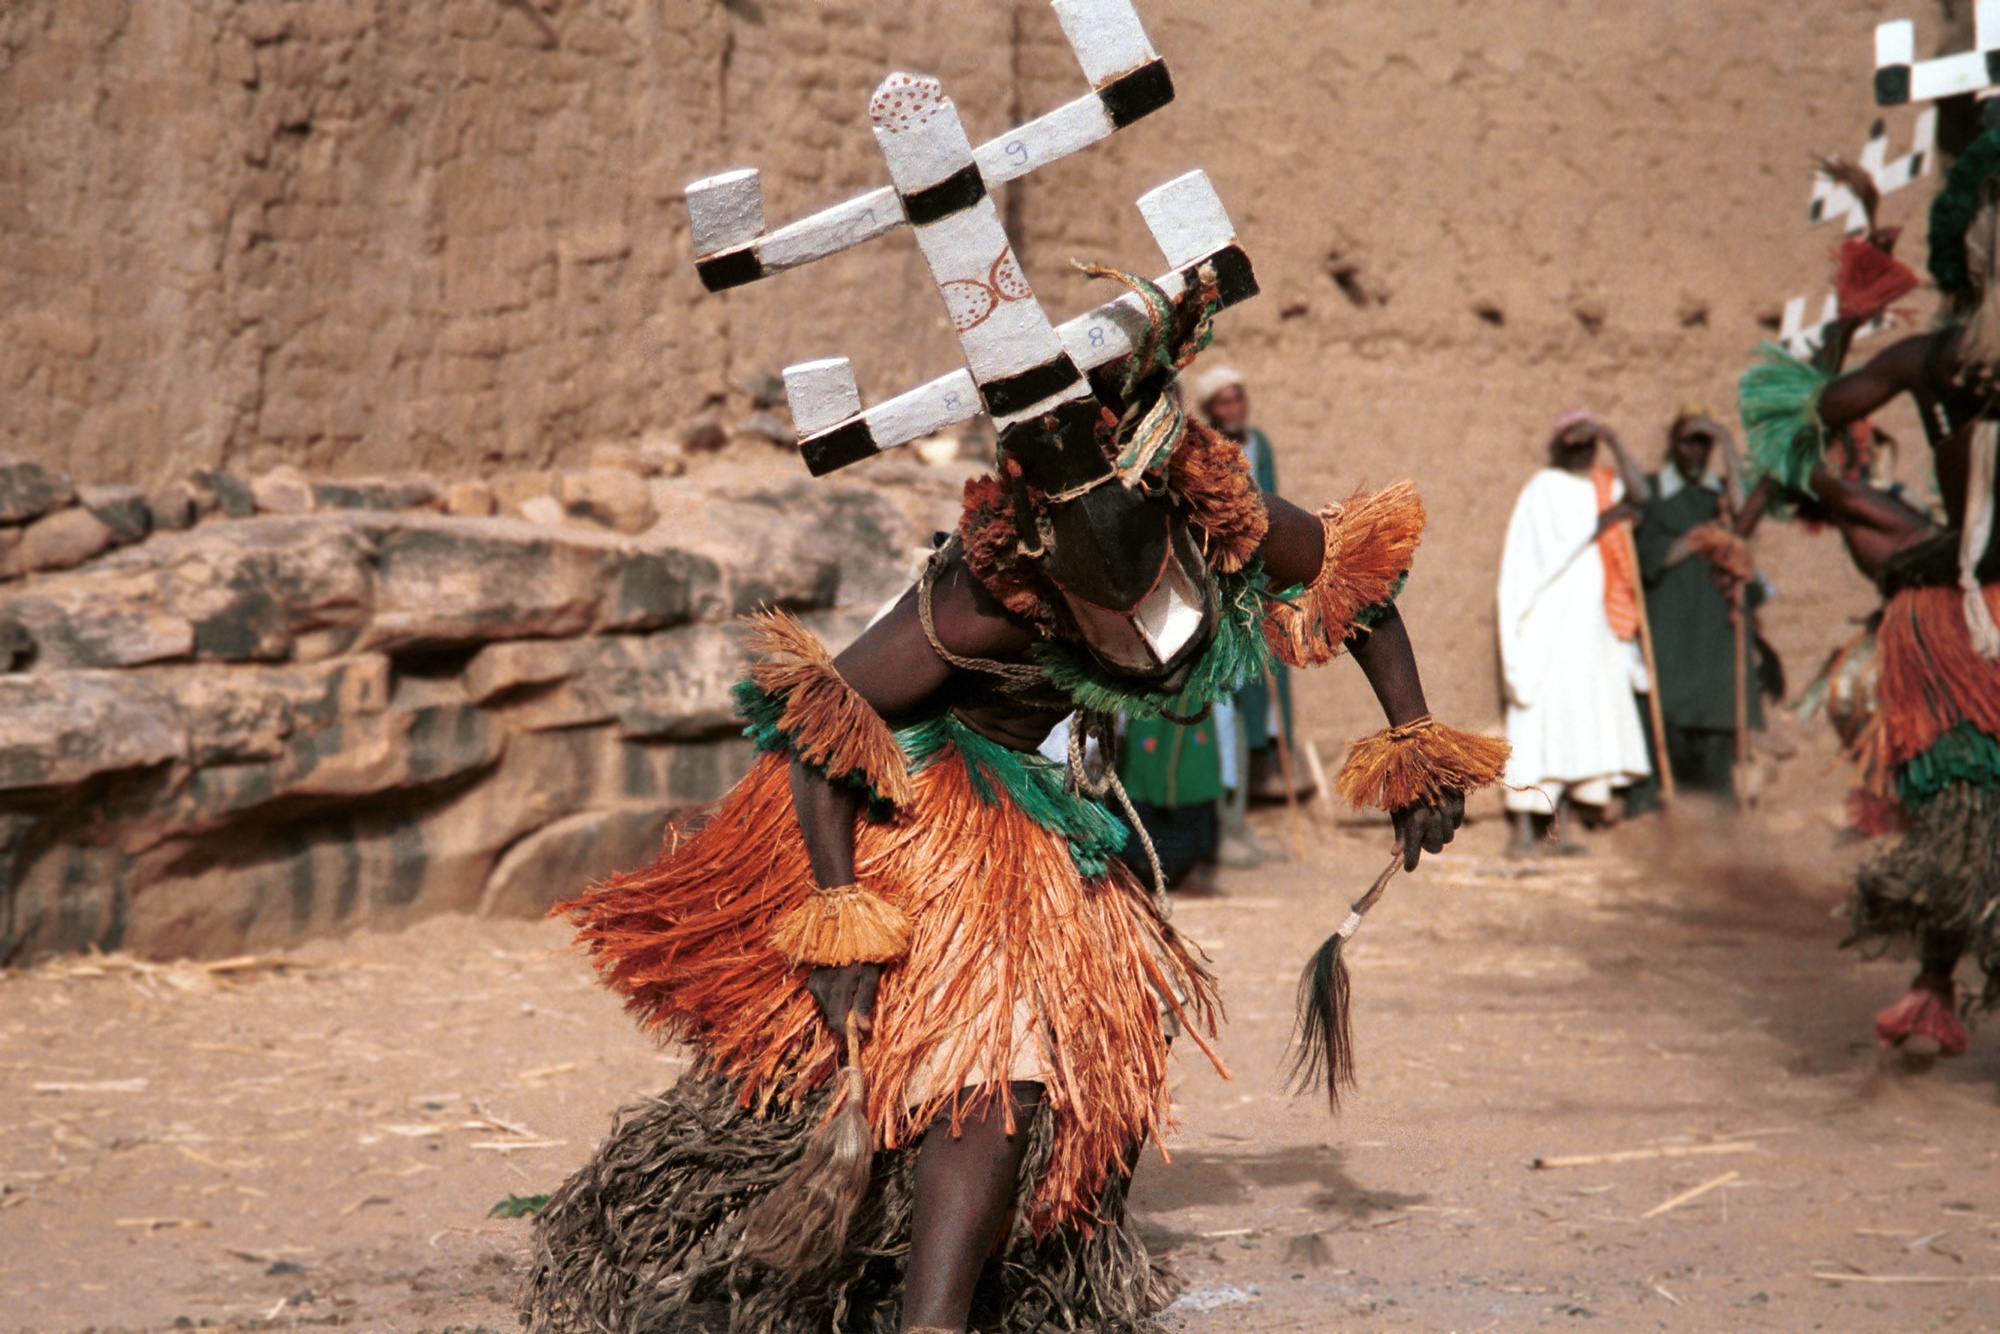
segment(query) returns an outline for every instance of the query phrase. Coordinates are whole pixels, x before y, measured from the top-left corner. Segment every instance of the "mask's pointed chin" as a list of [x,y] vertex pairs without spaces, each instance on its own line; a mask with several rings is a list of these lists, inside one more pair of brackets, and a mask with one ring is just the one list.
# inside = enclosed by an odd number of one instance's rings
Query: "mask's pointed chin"
[[1185,527],[1177,524],[1151,588],[1134,604],[1123,611],[1102,607],[1064,589],[1064,598],[1092,656],[1111,673],[1144,683],[1155,692],[1178,694],[1190,681],[1194,667],[1213,639],[1219,619],[1217,591],[1199,551]]
[[1156,682],[1152,683],[1158,692],[1169,695],[1177,695],[1185,690],[1193,675],[1194,661],[1187,661],[1172,670],[1170,674]]

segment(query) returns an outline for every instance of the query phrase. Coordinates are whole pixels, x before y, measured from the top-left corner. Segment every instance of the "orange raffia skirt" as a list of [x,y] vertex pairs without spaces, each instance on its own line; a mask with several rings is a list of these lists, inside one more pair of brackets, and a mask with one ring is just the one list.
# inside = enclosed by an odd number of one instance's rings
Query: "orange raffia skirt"
[[[861,1063],[878,1150],[912,1145],[941,1115],[963,1116],[1010,1079],[1042,1082],[1054,1143],[1028,1209],[1036,1237],[1063,1225],[1090,1228],[1097,1199],[1132,1148],[1168,1128],[1166,1069],[1170,1033],[1183,1030],[1209,1056],[1219,1005],[1201,956],[1164,918],[1140,883],[1108,853],[1123,841],[1123,825],[1062,787],[1058,765],[999,747],[946,716],[899,731],[913,794],[891,817],[856,822],[856,878],[907,913],[914,927],[908,956],[885,967]],[[774,923],[816,892],[792,801],[787,754],[767,752],[696,830],[675,834],[653,865],[615,877],[555,910],[571,917],[603,976],[652,1032],[695,1048],[696,1075],[728,1079],[743,1108],[792,1110],[837,1072],[842,1048],[805,988],[806,969],[791,967],[770,941]]]

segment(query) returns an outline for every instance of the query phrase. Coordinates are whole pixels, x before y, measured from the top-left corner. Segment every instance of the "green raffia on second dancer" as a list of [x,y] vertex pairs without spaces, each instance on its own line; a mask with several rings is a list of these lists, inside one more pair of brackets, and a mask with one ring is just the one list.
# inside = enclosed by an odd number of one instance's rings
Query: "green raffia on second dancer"
[[1987,792],[2000,787],[2000,742],[1969,722],[1961,722],[1939,737],[1933,745],[1897,768],[1895,780],[1898,799],[1908,809],[1932,800],[1955,783],[1965,783]]
[[1749,468],[1754,477],[1769,477],[1787,490],[1811,495],[1810,473],[1825,457],[1827,438],[1818,411],[1819,397],[1833,377],[1819,368],[1795,357],[1778,344],[1767,342],[1760,345],[1757,362],[1739,380],[1739,408],[1745,431]]

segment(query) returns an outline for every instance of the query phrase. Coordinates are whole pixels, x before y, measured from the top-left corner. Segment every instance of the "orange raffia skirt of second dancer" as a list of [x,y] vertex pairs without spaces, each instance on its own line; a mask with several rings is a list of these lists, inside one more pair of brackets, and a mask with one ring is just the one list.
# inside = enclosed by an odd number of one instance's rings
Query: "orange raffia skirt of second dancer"
[[[1898,592],[1886,603],[1876,635],[1875,707],[1872,716],[1848,749],[1862,771],[1863,790],[1878,799],[1912,805],[1957,780],[1989,786],[1999,778],[2000,744],[2000,664],[1986,660],[1974,648],[1965,619],[1963,593],[1956,587],[1921,587]],[[2000,616],[2000,585],[1988,585],[1981,591],[1990,609]]]
[[[1041,1081],[1055,1128],[1053,1155],[1036,1189],[1030,1220],[1039,1236],[1058,1226],[1091,1227],[1091,1211],[1111,1171],[1122,1170],[1130,1149],[1167,1129],[1166,1064],[1170,1031],[1179,1027],[1207,1054],[1218,1011],[1213,982],[1198,953],[1163,918],[1140,883],[1107,852],[1122,840],[1122,825],[1062,788],[1058,766],[998,747],[946,716],[897,733],[912,776],[912,796],[891,817],[856,823],[856,878],[909,915],[913,929],[908,956],[885,967],[861,1062],[878,1149],[912,1144],[941,1115],[961,1116],[1011,1078]],[[792,802],[787,755],[767,752],[694,833],[676,838],[652,866],[616,877],[555,910],[570,915],[606,980],[656,1034],[694,1046],[698,1073],[726,1076],[744,1107],[792,1106],[836,1073],[843,1049],[805,988],[806,971],[791,967],[770,941],[774,923],[816,892]]]

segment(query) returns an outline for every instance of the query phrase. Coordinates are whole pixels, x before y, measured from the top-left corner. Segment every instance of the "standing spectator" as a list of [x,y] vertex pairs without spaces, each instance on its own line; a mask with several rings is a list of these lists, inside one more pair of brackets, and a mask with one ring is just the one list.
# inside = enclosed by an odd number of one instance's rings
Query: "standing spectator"
[[[1612,433],[1589,412],[1573,411],[1558,419],[1549,446],[1549,464],[1528,481],[1513,510],[1501,563],[1498,596],[1499,639],[1507,698],[1506,729],[1513,751],[1506,771],[1507,805],[1516,825],[1511,854],[1531,855],[1537,848],[1537,820],[1561,816],[1579,804],[1602,814],[1614,791],[1650,774],[1645,741],[1633,693],[1646,683],[1636,638],[1638,619],[1630,545],[1620,525],[1637,511],[1625,498],[1644,496],[1644,480]],[[1608,443],[1620,469],[1596,466],[1599,442]],[[1568,851],[1582,848],[1568,841],[1569,820],[1560,820]]]
[[[1292,702],[1287,668],[1279,662],[1270,667],[1277,698],[1263,679],[1250,680],[1235,696],[1237,715],[1244,733],[1248,757],[1247,793],[1255,799],[1281,801],[1286,799],[1283,766],[1276,751],[1275,738],[1281,732],[1287,746],[1292,746]],[[1232,367],[1218,366],[1198,376],[1195,386],[1195,408],[1205,421],[1243,451],[1257,485],[1266,494],[1277,494],[1275,459],[1270,440],[1260,429],[1250,425],[1250,402],[1244,377]]]
[[[1638,543],[1668,754],[1665,758],[1679,788],[1728,796],[1733,794],[1737,687],[1734,679],[1737,643],[1730,611],[1750,571],[1747,549],[1740,538],[1721,524],[1723,481],[1711,466],[1715,449],[1726,442],[1725,430],[1699,407],[1684,408],[1669,430],[1666,463],[1650,482]],[[1748,726],[1762,726],[1760,696],[1750,655],[1745,656]],[[1761,586],[1749,583],[1753,597]]]
[[[1167,889],[1189,897],[1206,897],[1216,892],[1213,877],[1218,841],[1218,801],[1222,794],[1222,757],[1214,719],[1183,725],[1163,719],[1128,719],[1120,752],[1119,776],[1159,860]],[[1141,881],[1151,883],[1151,870],[1135,830],[1121,855]]]

